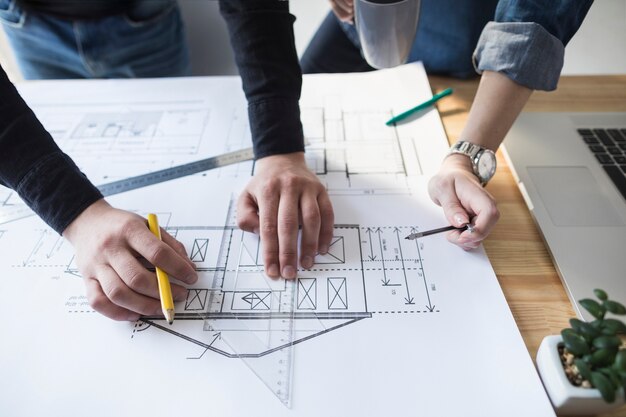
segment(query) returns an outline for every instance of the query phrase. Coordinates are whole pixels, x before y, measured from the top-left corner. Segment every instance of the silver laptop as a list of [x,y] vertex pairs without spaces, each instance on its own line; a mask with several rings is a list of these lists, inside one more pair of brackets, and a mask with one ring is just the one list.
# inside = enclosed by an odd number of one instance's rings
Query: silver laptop
[[626,113],[522,113],[505,139],[503,151],[526,202],[543,236],[567,292],[578,315],[588,320],[593,318],[581,308],[577,301],[584,298],[593,298],[593,288],[605,289],[612,299],[626,304]]

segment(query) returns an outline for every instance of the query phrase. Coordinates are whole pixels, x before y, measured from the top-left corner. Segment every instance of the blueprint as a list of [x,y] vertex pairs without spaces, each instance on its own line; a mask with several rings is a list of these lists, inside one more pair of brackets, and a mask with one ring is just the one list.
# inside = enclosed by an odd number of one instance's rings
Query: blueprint
[[[438,235],[410,241],[403,238],[410,233],[446,225],[442,212],[427,197],[427,181],[446,152],[445,136],[437,113],[432,110],[410,124],[387,128],[383,121],[429,96],[430,91],[421,65],[409,65],[395,70],[363,75],[319,76],[305,78],[302,102],[308,163],[329,190],[337,218],[328,254],[317,256],[311,270],[300,269],[294,282],[260,280],[262,241],[235,228],[234,201],[253,171],[253,163],[244,163],[127,192],[107,198],[113,205],[142,214],[157,212],[162,226],[183,243],[198,269],[200,280],[188,289],[187,301],[177,304],[176,321],[170,327],[161,316],[146,317],[132,324],[107,320],[89,307],[71,246],[34,216],[0,225],[0,289],[6,301],[1,304],[3,342],[0,346],[0,373],[11,376],[0,383],[0,415],[117,415],[322,416],[453,415],[476,416],[550,416],[554,414],[484,251],[465,252]],[[249,146],[244,104],[237,78],[83,83],[94,103],[79,110],[79,95],[67,97],[66,106],[54,106],[54,91],[64,83],[43,83],[21,87],[57,140],[93,180],[133,175]],[[268,315],[274,299],[283,297],[293,288],[293,338],[285,344],[280,320]],[[293,362],[289,409],[276,398],[285,390],[280,374],[286,357]],[[233,341],[248,333],[262,334],[263,344],[233,345]],[[276,380],[262,381],[252,369],[277,369]],[[119,85],[130,91],[114,99],[108,93]],[[67,108],[68,122],[50,115]],[[7,206],[15,202],[8,191],[0,195]],[[169,82],[180,82],[179,89],[164,88]],[[131,101],[134,107],[125,108],[115,103]]]

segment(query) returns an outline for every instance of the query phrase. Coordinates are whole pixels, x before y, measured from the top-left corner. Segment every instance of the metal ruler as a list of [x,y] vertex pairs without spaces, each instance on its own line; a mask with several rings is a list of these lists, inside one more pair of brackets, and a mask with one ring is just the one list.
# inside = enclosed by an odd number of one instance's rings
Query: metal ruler
[[[128,178],[97,186],[97,187],[104,196],[108,196],[160,183],[233,164],[250,160],[254,158],[253,148],[247,148],[192,162]],[[0,224],[6,223],[16,220],[34,215],[34,213],[25,205],[17,205],[0,208]]]
[[160,183],[210,170],[253,159],[254,155],[252,148],[246,148],[197,161],[140,175],[101,185],[97,187],[104,196],[108,196]]

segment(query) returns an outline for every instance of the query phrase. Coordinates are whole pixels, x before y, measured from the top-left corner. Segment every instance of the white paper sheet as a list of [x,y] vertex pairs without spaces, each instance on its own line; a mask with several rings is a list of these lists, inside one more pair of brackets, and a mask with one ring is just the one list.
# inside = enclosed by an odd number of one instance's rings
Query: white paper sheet
[[[201,280],[189,290],[187,302],[177,304],[178,318],[171,327],[155,317],[139,323],[115,323],[93,312],[87,302],[70,247],[35,217],[0,226],[0,286],[3,341],[0,345],[0,414],[8,416],[56,415],[131,416],[207,415],[232,416],[394,416],[399,415],[462,416],[553,416],[553,412],[484,251],[466,252],[448,243],[441,234],[414,241],[403,240],[408,233],[446,225],[439,208],[428,200],[426,181],[446,152],[445,136],[436,112],[428,112],[413,123],[386,130],[378,122],[427,98],[430,93],[422,67],[416,64],[397,69],[362,75],[307,77],[302,97],[305,131],[310,143],[309,162],[329,189],[336,214],[335,236],[328,255],[318,257],[311,271],[299,270],[292,410],[286,409],[241,360],[233,356],[231,347],[219,336],[233,330],[226,321],[214,320],[216,327],[209,331],[197,317],[210,313],[211,293],[230,311],[262,312],[262,291],[231,289],[233,273],[257,268],[258,260],[239,256],[236,244],[241,232],[231,228],[233,190],[241,189],[250,174],[236,169],[183,178],[110,197],[112,205],[141,213],[158,212],[162,225],[181,240],[199,266]],[[122,99],[145,103],[205,95],[209,115],[241,113],[242,103],[236,79],[180,79],[180,89],[167,88],[173,80],[118,82],[89,82],[81,83],[80,90],[98,106],[110,99],[110,91],[126,92]],[[149,153],[148,148],[101,157],[134,162],[137,171],[221,153],[227,146],[229,118],[210,118],[215,127],[206,131],[193,156]],[[22,87],[30,101],[54,103],[56,92],[73,87],[73,83],[42,83]],[[92,176],[103,175],[95,165],[99,157],[89,156],[83,140],[78,161]],[[303,318],[314,311],[323,329]],[[397,160],[405,161],[404,167],[381,172]],[[71,103],[82,96],[77,92],[61,99]],[[257,359],[271,362],[274,354],[268,352]],[[391,155],[390,159],[370,158],[374,153]],[[211,88],[225,98],[221,103]],[[232,252],[228,260],[220,254]]]

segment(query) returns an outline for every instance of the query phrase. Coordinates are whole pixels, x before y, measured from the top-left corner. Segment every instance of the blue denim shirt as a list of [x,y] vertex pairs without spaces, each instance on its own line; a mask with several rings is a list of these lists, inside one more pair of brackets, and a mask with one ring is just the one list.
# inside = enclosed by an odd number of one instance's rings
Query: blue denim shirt
[[[420,16],[416,36],[408,58],[409,62],[422,61],[428,74],[440,74],[461,78],[468,78],[487,70],[503,73],[516,82],[532,89],[545,90],[555,90],[563,63],[564,48],[580,26],[593,0],[423,0],[420,6]],[[342,23],[342,28],[354,46],[361,47],[354,24]]]
[[486,70],[501,72],[517,83],[535,90],[555,90],[563,64],[565,46],[577,31],[594,0],[500,0],[496,8],[495,21],[489,22],[483,30],[473,55],[474,65],[477,72],[481,73]]

